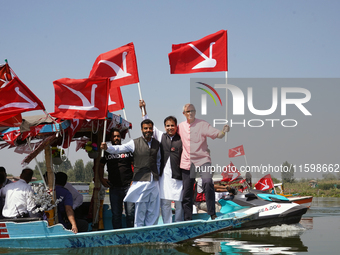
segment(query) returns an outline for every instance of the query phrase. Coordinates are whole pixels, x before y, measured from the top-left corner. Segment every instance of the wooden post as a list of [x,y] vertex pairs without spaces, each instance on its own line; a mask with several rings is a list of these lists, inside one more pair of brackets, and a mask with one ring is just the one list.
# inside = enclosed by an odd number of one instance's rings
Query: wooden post
[[[56,195],[54,185],[54,178],[55,178],[52,165],[52,156],[51,149],[50,145],[47,145],[44,149],[45,153],[45,157],[46,167],[48,182],[47,184],[49,188],[49,190],[52,190],[53,194],[52,198],[53,204],[56,200]],[[57,211],[57,207],[54,207],[52,210],[54,211],[53,216],[54,220],[54,224],[57,224],[58,222]],[[50,224],[50,219],[49,222]]]
[[95,231],[99,230],[99,215],[100,203],[99,194],[101,187],[101,183],[99,177],[99,171],[101,154],[100,145],[102,141],[103,137],[103,133],[101,130],[97,132],[96,142],[98,146],[98,155],[96,159],[94,159],[94,180],[93,201],[93,217],[92,230]]

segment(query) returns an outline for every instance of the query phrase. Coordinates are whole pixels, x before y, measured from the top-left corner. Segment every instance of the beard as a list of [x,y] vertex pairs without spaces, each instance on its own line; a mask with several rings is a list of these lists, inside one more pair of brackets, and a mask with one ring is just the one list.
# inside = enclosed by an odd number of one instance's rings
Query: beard
[[121,145],[121,140],[119,139],[115,139],[113,142],[114,145]]
[[151,138],[153,133],[154,132],[142,132],[145,139]]

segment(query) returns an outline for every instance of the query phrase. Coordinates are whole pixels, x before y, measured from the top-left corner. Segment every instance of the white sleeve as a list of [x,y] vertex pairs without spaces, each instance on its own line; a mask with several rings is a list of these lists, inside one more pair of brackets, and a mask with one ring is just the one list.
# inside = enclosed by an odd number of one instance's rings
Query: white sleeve
[[115,154],[129,152],[134,152],[135,147],[134,142],[135,141],[131,140],[127,143],[122,145],[109,145],[106,151],[107,152],[111,154]]

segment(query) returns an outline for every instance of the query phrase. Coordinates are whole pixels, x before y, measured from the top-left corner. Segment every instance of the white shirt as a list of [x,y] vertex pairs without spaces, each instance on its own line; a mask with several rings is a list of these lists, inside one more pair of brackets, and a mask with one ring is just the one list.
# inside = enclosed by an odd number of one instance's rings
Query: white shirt
[[76,190],[68,181],[64,187],[65,188],[70,191],[71,195],[72,193],[73,203],[73,209],[75,209],[80,206],[83,202],[83,195],[78,192],[78,190]]
[[[162,177],[161,175],[159,179],[160,191],[160,198],[163,199],[171,200],[176,201],[182,201],[183,184],[182,180],[179,180],[172,178],[172,171],[171,166],[170,157],[169,157],[164,167]],[[154,130],[153,134],[154,138],[161,142],[163,132],[159,130],[154,126]],[[169,136],[172,141],[173,137]]]
[[4,217],[15,217],[19,214],[27,213],[31,211],[35,206],[33,198],[34,193],[32,187],[28,184],[27,184],[25,180],[21,179],[16,182],[8,184],[0,190],[0,195],[5,198],[5,204],[2,213]]

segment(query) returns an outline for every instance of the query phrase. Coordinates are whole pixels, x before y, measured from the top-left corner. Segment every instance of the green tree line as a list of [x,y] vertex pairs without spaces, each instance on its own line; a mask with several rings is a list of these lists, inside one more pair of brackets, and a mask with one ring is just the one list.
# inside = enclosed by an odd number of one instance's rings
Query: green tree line
[[[68,182],[91,182],[93,179],[93,163],[92,161],[88,161],[84,166],[84,163],[82,159],[77,159],[75,163],[72,167],[72,165],[68,158],[67,160],[63,162],[59,165],[53,165],[53,168],[55,172],[65,172],[68,176]],[[46,162],[44,161],[42,162],[38,162],[33,171],[34,171],[34,175],[32,175],[38,179],[36,180],[41,180],[41,174],[40,176],[38,164],[40,168],[43,175],[46,171]]]

